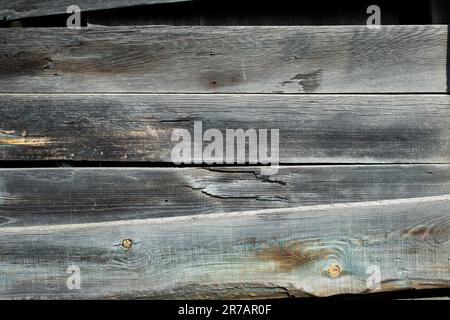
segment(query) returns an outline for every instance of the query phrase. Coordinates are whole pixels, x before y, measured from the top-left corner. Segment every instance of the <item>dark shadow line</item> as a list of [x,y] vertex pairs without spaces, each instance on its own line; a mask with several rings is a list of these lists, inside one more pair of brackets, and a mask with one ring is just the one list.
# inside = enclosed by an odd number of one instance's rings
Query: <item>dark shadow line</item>
[[[129,161],[77,161],[72,160],[68,161],[60,160],[0,160],[0,168],[66,168],[103,168],[177,168],[234,168],[238,167],[245,168],[263,167],[271,165],[251,164],[248,163],[244,164],[185,164],[176,165],[170,162]],[[350,162],[337,163],[333,162],[300,162],[296,163],[280,163],[276,165],[281,167],[310,166],[369,166],[398,166],[421,165],[450,165],[450,163],[440,162],[388,162],[384,163]]]

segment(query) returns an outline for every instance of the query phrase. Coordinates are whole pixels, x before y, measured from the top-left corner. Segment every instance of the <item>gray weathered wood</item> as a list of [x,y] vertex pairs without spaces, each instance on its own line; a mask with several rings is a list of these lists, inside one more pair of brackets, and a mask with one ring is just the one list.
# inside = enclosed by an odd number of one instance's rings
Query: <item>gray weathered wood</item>
[[146,5],[188,1],[191,0],[75,0],[41,0],[37,1],[21,0],[0,0],[0,20],[12,20],[24,18],[44,16],[59,14],[65,14],[68,7],[72,5],[78,5],[82,11],[100,10],[105,9],[120,8],[139,5]]
[[384,26],[379,30],[372,30],[364,26],[304,27],[135,27],[92,27],[77,31],[64,28],[26,29],[0,29],[0,92],[169,92],[210,93],[214,92],[233,93],[363,93],[446,92],[447,26],[429,25],[425,26]]
[[[362,293],[393,290],[450,287],[449,255],[450,247],[450,195],[435,197],[324,205],[284,209],[266,209],[257,211],[183,217],[120,221],[86,224],[72,223],[58,226],[0,227],[0,298],[122,298],[126,297],[181,298],[208,298],[296,296],[310,295],[325,296],[343,293]],[[81,269],[81,290],[69,290],[66,285],[68,275],[65,270],[73,264]],[[381,284],[379,289],[369,289],[367,271],[379,267]],[[131,239],[134,244],[126,249],[121,245],[124,239]]]
[[175,128],[187,128],[192,134],[194,121],[203,121],[203,131],[211,128],[219,129],[225,136],[225,129],[279,129],[280,141],[280,163],[450,163],[450,127],[449,96],[445,95],[214,95],[180,95],[10,95],[0,95],[0,160],[63,160],[172,162],[171,153],[177,142],[172,142],[171,137]]
[[220,213],[268,208],[290,208],[300,206],[328,204],[444,195],[450,193],[450,165],[387,165],[353,166],[296,166],[280,167],[279,172],[269,177],[260,175],[260,167],[210,168],[100,168],[0,169],[0,226],[26,226],[97,222]]

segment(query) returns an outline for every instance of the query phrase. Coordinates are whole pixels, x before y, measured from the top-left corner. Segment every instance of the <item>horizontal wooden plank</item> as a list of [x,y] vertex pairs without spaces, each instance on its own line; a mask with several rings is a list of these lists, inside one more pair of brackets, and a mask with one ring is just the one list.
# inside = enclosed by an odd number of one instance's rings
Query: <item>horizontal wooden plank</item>
[[[448,212],[450,196],[312,206],[284,209],[266,209],[256,211],[170,218],[118,221],[88,224],[71,223],[58,226],[0,227],[0,298],[127,298],[132,297],[175,298],[286,297],[310,295],[325,296],[343,293],[363,293],[414,288],[438,288],[450,286],[449,254],[450,218]],[[66,286],[73,270],[78,270],[80,289]]]
[[450,193],[450,165],[379,165],[321,166],[281,166],[278,173],[269,177],[260,175],[260,167],[150,168],[77,168],[31,169],[0,169],[0,227],[71,224],[69,223],[90,223],[134,219],[142,219],[255,210],[317,205],[446,195]]
[[76,4],[82,11],[88,11],[127,7],[139,5],[145,5],[169,3],[175,2],[190,1],[188,0],[78,0],[75,2],[71,0],[42,0],[38,1],[16,0],[0,0],[0,20],[14,20],[24,18],[45,16],[59,14],[65,14],[69,6]]
[[[202,122],[204,131],[211,128],[220,129],[226,144],[226,129],[279,129],[279,163],[450,163],[450,127],[449,96],[445,95],[228,95],[189,94],[151,95],[146,94],[130,95],[113,94],[99,95],[25,95],[5,94],[0,96],[0,159],[5,160],[76,160],[99,161],[143,161],[172,163],[171,154],[178,141],[172,142],[171,138],[175,129],[185,128],[193,135],[194,121]],[[249,153],[248,147],[236,144],[238,149]],[[192,152],[190,160],[199,160],[199,156]],[[204,149],[211,142],[203,142]],[[224,147],[224,159],[227,154]]]
[[0,92],[128,92],[213,93],[388,93],[423,92],[441,93],[447,92],[446,70],[447,48],[447,26],[429,25],[425,26],[384,26],[379,30],[370,29],[365,26],[303,27],[290,26],[268,27],[176,27],[161,26],[147,27],[92,27],[81,30],[71,30],[64,28],[21,29],[15,28],[0,29]]

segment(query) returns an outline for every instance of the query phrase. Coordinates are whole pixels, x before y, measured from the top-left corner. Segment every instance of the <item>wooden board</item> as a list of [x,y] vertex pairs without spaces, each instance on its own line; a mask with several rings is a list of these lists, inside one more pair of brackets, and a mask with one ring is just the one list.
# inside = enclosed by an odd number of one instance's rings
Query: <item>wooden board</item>
[[100,168],[0,169],[0,227],[68,224],[73,223],[90,223],[134,219],[161,218],[178,216],[221,213],[262,209],[288,208],[304,206],[445,195],[450,193],[450,165],[390,165],[332,166],[281,166],[277,174],[268,177],[260,175],[260,167],[188,168]]
[[109,9],[126,7],[138,5],[145,5],[169,3],[175,2],[190,1],[188,0],[108,0],[79,0],[75,1],[69,0],[44,0],[39,1],[17,0],[0,0],[0,20],[12,20],[24,18],[46,16],[58,14],[65,14],[68,7],[75,4],[80,7],[81,11],[87,11]]
[[379,30],[370,29],[365,26],[311,27],[144,27],[92,27],[77,31],[64,28],[27,29],[13,28],[0,30],[0,92],[63,92],[98,92],[235,93],[447,93],[446,69],[447,47],[447,26],[429,25],[425,26],[384,26]]
[[[77,220],[60,226],[0,227],[0,298],[137,298],[142,297],[165,298],[189,298],[286,297],[310,295],[325,296],[342,293],[363,293],[414,288],[437,288],[450,286],[449,242],[450,218],[448,213],[450,195],[432,197],[311,206],[285,209],[265,209],[254,211],[182,217],[104,222],[81,225]],[[74,264],[80,270],[81,289],[68,290],[67,284],[67,269]],[[370,280],[373,270],[379,271],[380,287],[376,288]],[[125,239],[131,239],[126,248],[121,245]],[[68,206],[65,211],[70,212],[74,207]]]
[[[175,128],[185,128],[193,134],[194,121],[202,121],[204,131],[210,128],[218,128],[225,137],[226,129],[279,129],[280,141],[280,163],[450,163],[450,114],[448,106],[450,101],[447,95],[271,95],[86,95],[8,95],[0,95],[0,159],[5,160],[60,160],[172,162],[171,153],[177,143],[170,140]],[[192,160],[199,159],[192,153]],[[210,143],[204,141],[204,148]],[[246,147],[241,145],[240,150]]]

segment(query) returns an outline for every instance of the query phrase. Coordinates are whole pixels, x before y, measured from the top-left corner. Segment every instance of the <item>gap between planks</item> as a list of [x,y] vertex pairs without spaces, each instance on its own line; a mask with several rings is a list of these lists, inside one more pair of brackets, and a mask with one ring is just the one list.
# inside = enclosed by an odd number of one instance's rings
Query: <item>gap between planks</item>
[[[159,163],[127,161],[122,162],[112,161],[111,163],[100,161],[89,161],[86,164],[81,161],[67,161],[39,160],[35,161],[31,160],[17,160],[13,161],[9,160],[4,161],[0,159],[0,170],[29,170],[42,169],[57,170],[71,169],[98,170],[102,169],[107,170],[134,169],[203,169],[210,170],[228,168],[252,168],[256,165],[250,164],[241,165],[237,164],[224,164],[210,165],[204,164],[176,165],[165,162]],[[293,168],[298,167],[342,167],[346,166],[351,167],[366,167],[387,166],[402,167],[420,165],[448,165],[450,162],[413,162],[407,163],[403,162],[369,163],[360,162],[348,163],[343,162],[339,163],[279,163],[278,167],[289,167]],[[25,164],[21,165],[22,161]]]
[[128,92],[68,92],[70,93],[54,92],[37,93],[29,92],[0,92],[0,97],[3,96],[110,96],[131,95],[140,96],[153,95],[157,96],[161,95],[172,96],[233,96],[231,95],[240,96],[268,96],[272,97],[281,96],[287,97],[288,96],[297,96],[306,97],[311,96],[315,97],[320,96],[350,96],[348,97],[357,96],[395,96],[397,95],[406,97],[407,96],[441,96],[450,95],[450,92],[382,92],[378,93],[374,92],[364,92],[360,93],[356,92],[332,93],[310,93],[306,94],[292,93],[268,93],[246,92],[211,92],[207,93],[201,92],[136,92],[130,91]]

